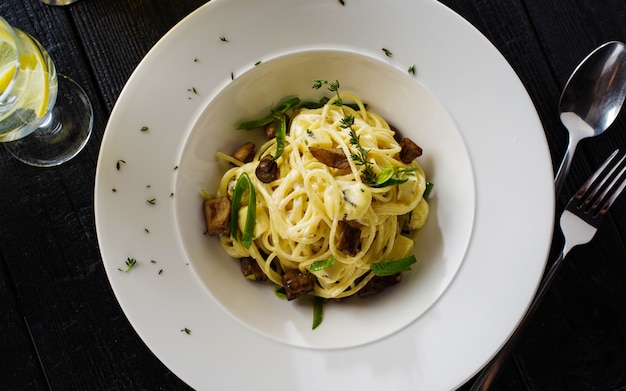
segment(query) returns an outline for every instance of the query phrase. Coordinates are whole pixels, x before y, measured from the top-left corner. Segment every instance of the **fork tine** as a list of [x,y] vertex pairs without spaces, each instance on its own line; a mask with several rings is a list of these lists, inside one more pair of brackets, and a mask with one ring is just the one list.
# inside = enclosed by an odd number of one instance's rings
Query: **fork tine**
[[[619,150],[615,150],[606,160],[594,173],[579,189],[576,193],[573,198],[576,202],[579,208],[586,206],[595,195],[598,189],[602,187],[606,181],[606,177],[602,177],[599,185],[595,184],[596,182],[606,169],[612,162],[616,155],[618,154]],[[591,188],[591,194],[588,193]],[[590,187],[594,186],[593,188]]]
[[[626,187],[626,166],[623,166],[620,171],[614,178],[608,187],[607,187],[599,198],[597,203],[593,205],[595,209],[599,206],[597,214],[605,214],[609,209],[613,203]],[[626,154],[620,161],[616,167],[624,162]],[[616,185],[618,187],[615,189]]]

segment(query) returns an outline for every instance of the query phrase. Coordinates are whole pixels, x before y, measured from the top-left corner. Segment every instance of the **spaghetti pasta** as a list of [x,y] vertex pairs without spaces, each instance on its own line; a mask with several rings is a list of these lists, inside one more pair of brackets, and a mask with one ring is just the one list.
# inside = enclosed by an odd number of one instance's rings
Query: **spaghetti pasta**
[[[253,161],[233,167],[224,174],[219,184],[218,197],[232,197],[236,181],[245,173],[249,179],[255,195],[255,222],[251,243],[245,244],[230,232],[219,235],[220,243],[229,255],[236,258],[252,257],[270,281],[279,286],[284,286],[283,274],[293,269],[313,277],[313,289],[309,294],[328,299],[342,298],[356,294],[375,276],[370,265],[405,258],[413,252],[414,242],[409,233],[422,227],[429,213],[428,203],[423,197],[426,187],[425,173],[416,161],[406,163],[398,158],[402,148],[389,125],[381,116],[368,111],[362,101],[353,94],[338,94],[318,109],[298,109],[285,136],[282,152],[277,153],[277,143],[275,137],[260,147]],[[278,169],[278,176],[267,184],[254,175],[259,161],[268,155],[273,157]],[[242,233],[245,229],[251,197],[243,195],[239,207],[230,217]],[[311,153],[317,149],[345,158],[339,168],[322,161]],[[346,225],[356,231],[356,245],[348,251],[340,240]],[[348,100],[355,102],[357,107],[341,104]],[[346,118],[350,118],[351,124],[346,127]]]

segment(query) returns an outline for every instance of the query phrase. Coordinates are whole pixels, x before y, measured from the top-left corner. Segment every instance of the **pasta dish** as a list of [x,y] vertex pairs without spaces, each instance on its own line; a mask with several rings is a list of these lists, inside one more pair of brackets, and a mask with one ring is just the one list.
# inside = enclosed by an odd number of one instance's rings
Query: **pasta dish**
[[[210,235],[219,235],[220,243],[229,255],[242,260],[242,269],[249,279],[266,279],[286,290],[287,298],[291,299],[303,293],[325,299],[339,299],[368,291],[367,286],[386,285],[400,281],[402,271],[408,270],[414,261],[412,236],[426,221],[429,211],[425,193],[430,185],[426,180],[425,173],[415,159],[422,153],[421,148],[408,139],[396,140],[397,134],[382,117],[367,110],[366,106],[355,94],[339,93],[338,84],[316,80],[336,94],[318,105],[302,105],[298,98],[285,99],[266,119],[249,124],[251,128],[265,122],[264,128],[274,128],[269,140],[256,151],[247,143],[243,148],[247,157],[219,155],[235,165],[222,176],[216,195],[204,203]],[[291,121],[286,113],[289,109],[294,112]],[[290,292],[291,284],[296,292]]]

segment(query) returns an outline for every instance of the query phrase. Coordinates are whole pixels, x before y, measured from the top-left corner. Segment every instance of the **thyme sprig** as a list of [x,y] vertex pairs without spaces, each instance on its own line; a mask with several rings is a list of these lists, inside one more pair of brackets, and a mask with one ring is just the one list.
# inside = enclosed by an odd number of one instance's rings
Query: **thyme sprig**
[[327,80],[314,80],[312,89],[319,89],[325,85],[330,92],[335,92],[336,100],[332,103],[341,109],[342,116],[340,128],[349,130],[350,137],[349,142],[357,151],[351,154],[351,158],[357,166],[362,167],[362,176],[365,183],[373,187],[382,187],[402,184],[408,180],[406,176],[411,174],[416,169],[394,169],[391,167],[387,167],[378,175],[374,172],[373,165],[368,158],[369,149],[364,148],[361,144],[360,137],[354,129],[355,118],[351,115],[347,115],[344,109],[344,104],[339,93],[340,84],[338,80],[331,82]]

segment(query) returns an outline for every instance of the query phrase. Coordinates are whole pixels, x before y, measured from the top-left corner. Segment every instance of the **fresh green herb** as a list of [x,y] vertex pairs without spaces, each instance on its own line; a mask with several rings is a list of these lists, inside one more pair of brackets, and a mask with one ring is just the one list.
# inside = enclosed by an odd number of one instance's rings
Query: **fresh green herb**
[[264,118],[250,121],[248,121],[241,123],[238,127],[238,129],[245,130],[251,130],[259,128],[264,126],[267,125],[273,121],[273,116],[269,116]]
[[270,114],[263,118],[244,122],[239,125],[237,129],[248,130],[256,129],[262,127],[274,122],[276,136],[277,148],[274,158],[275,160],[283,153],[287,129],[286,128],[287,117],[286,116],[286,112],[298,105],[301,100],[297,97],[287,97],[279,102],[277,105],[272,108]]
[[247,248],[251,246],[253,238],[256,213],[256,194],[252,183],[248,175],[244,171],[237,181],[233,193],[231,207],[231,213],[230,224],[231,236],[236,239],[237,237],[237,227],[238,215],[241,204],[241,199],[244,192],[248,189],[248,206],[245,224],[241,240],[242,244]]
[[147,199],[146,202],[147,203],[151,205],[155,205],[156,203],[156,198],[150,198],[152,199]]
[[335,263],[336,259],[337,258],[333,257],[326,260],[316,261],[311,264],[309,268],[309,272],[313,272],[325,269],[330,267]]
[[163,269],[160,269],[158,273],[160,275],[163,273]]
[[152,259],[149,261],[154,264],[158,263],[157,262],[156,260]]
[[175,171],[178,170],[179,166],[177,165],[173,167],[174,172]]
[[196,95],[198,95],[198,93],[195,87],[192,87],[187,90],[187,91],[191,92]]
[[413,167],[402,169],[394,169],[391,167],[387,167],[381,171],[376,178],[376,182],[371,187],[380,188],[388,186],[393,186],[402,184],[408,181],[407,175],[411,175],[411,174],[418,169]]
[[126,163],[125,161],[120,159],[116,163],[116,167],[118,171],[121,169],[121,165]]
[[148,234],[150,233],[149,229],[148,228],[144,228],[144,232]]
[[230,76],[232,81],[233,79],[234,81],[234,73],[231,71]]
[[191,335],[191,330],[189,328],[185,327],[184,328],[180,330],[180,331],[185,333],[189,335],[190,333]]
[[372,165],[367,158],[368,151],[360,145],[360,137],[353,128],[354,122],[354,117],[350,115],[346,115],[343,109],[343,104],[339,92],[340,83],[337,79],[335,82],[329,82],[326,80],[315,80],[312,88],[318,89],[327,84],[328,91],[335,92],[337,98],[336,101],[342,112],[343,116],[340,127],[350,130],[350,144],[356,148],[357,152],[351,154],[351,157],[357,166],[363,166],[362,173],[365,182],[369,184],[375,183],[376,177],[375,173],[373,172]]
[[113,193],[117,192],[117,189],[116,188],[112,188],[112,192],[115,192]]
[[137,262],[135,258],[131,258],[129,256],[125,262],[126,266],[126,268],[124,269],[118,268],[118,270],[125,272],[129,272],[136,264]]
[[323,315],[324,305],[326,300],[322,297],[314,296],[313,299],[313,314],[312,329],[314,330],[315,329],[322,323],[323,319]]
[[423,194],[423,198],[426,199],[427,199],[432,191],[433,187],[434,187],[434,183],[427,181],[425,190]]
[[224,36],[220,36],[219,39],[223,42],[228,42],[228,39]]
[[280,286],[276,286],[274,292],[277,298],[278,297],[280,299],[285,299],[285,301],[287,297],[286,295],[286,291],[284,287]]
[[286,139],[286,115],[278,112],[274,112],[273,117],[273,121],[275,125],[275,136],[277,144],[276,151],[274,156],[274,160],[278,159],[284,150],[285,143]]
[[416,263],[416,259],[414,255],[413,255],[393,261],[387,262],[382,262],[372,263],[370,267],[373,273],[377,276],[387,276],[410,270],[410,266]]
[[413,64],[409,66],[408,71],[409,74],[414,75],[416,74],[415,69],[415,65]]
[[142,126],[144,127],[141,127],[140,131],[142,132],[146,132],[150,129],[146,126]]
[[257,66],[261,64],[263,62],[261,60],[257,61],[254,65],[255,66]]
[[389,50],[385,48],[382,48],[382,50],[387,57],[392,57],[393,55],[393,53]]
[[345,111],[342,107],[347,106],[341,100],[339,92],[340,85],[339,81],[329,82],[326,80],[315,80],[311,88],[318,89],[327,84],[328,91],[335,92],[337,98],[333,104],[337,105],[341,109],[343,116],[340,127],[349,130],[350,136],[349,143],[357,150],[350,156],[356,165],[362,167],[362,174],[364,182],[373,187],[382,187],[401,184],[407,181],[406,175],[414,172],[416,168],[400,169],[395,170],[391,167],[384,168],[382,172],[377,175],[374,172],[372,163],[368,159],[368,154],[369,150],[364,148],[360,142],[360,137],[353,128],[355,119],[353,115],[346,115]]

